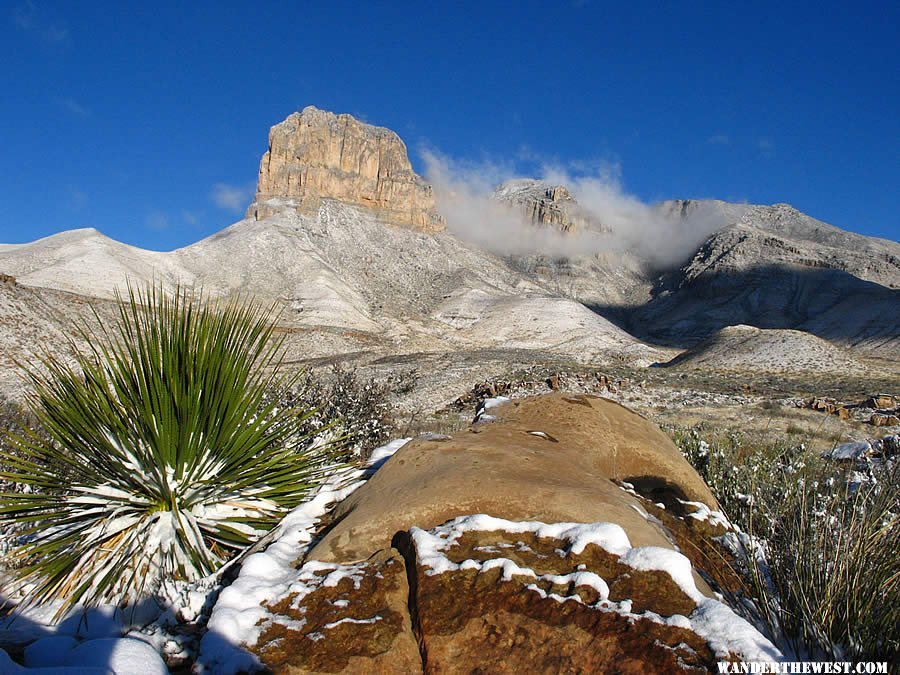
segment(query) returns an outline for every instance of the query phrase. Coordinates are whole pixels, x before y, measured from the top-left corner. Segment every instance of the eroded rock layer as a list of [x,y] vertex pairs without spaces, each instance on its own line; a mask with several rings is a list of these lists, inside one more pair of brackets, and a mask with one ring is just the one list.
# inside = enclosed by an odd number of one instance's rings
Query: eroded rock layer
[[392,130],[363,123],[348,114],[337,115],[310,106],[272,127],[269,134],[269,146],[261,161],[256,196],[248,211],[248,216],[260,220],[286,207],[313,214],[323,199],[334,199],[376,211],[384,220],[428,231],[443,230],[443,222],[435,209],[432,187],[412,170],[404,143]]

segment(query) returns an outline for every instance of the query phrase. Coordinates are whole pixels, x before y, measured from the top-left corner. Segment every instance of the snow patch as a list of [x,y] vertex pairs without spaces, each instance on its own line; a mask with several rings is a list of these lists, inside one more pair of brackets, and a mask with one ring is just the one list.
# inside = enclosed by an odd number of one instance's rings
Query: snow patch
[[[320,487],[313,498],[291,511],[276,528],[273,542],[262,552],[251,555],[244,561],[238,578],[221,592],[208,622],[206,634],[201,642],[199,663],[204,673],[232,673],[260,668],[258,658],[241,647],[255,645],[264,627],[274,619],[264,604],[276,604],[280,599],[296,595],[299,600],[320,585],[335,586],[342,578],[359,576],[361,570],[356,566],[341,566],[311,561],[298,570],[293,564],[309,550],[318,523],[334,504],[341,501],[361,486],[369,476],[411,439],[398,439],[374,450],[366,467],[361,469],[348,469],[336,472]],[[329,571],[324,577],[315,573]]]
[[[414,527],[409,530],[415,543],[418,560],[429,575],[462,570],[486,571],[499,568],[502,581],[509,581],[518,576],[544,581],[556,585],[593,588],[600,598],[591,607],[603,611],[613,611],[628,618],[651,620],[658,623],[692,630],[706,640],[718,656],[736,655],[746,661],[780,661],[785,657],[775,646],[749,623],[720,601],[707,597],[696,587],[691,561],[678,551],[656,546],[632,547],[624,530],[615,523],[561,523],[549,524],[533,521],[515,522],[480,514],[459,517],[430,531]],[[574,554],[581,553],[588,544],[594,544],[619,557],[619,562],[640,571],[659,571],[668,574],[684,593],[698,605],[689,617],[678,615],[663,617],[651,611],[633,614],[631,600],[610,601],[608,583],[597,574],[583,569],[566,575],[540,574],[509,559],[500,557],[482,561],[470,559],[455,564],[444,554],[468,531],[500,531],[513,534],[529,532],[538,537],[563,540]],[[562,602],[584,602],[578,595],[564,596],[547,592],[535,583],[525,587],[543,597]],[[704,504],[706,518],[713,520],[715,515]]]

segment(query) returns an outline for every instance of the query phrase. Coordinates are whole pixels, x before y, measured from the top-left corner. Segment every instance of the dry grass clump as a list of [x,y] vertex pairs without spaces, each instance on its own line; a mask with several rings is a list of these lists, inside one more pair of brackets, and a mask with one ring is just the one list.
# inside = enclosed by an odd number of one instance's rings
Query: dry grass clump
[[800,657],[898,662],[900,655],[900,464],[895,458],[883,457],[852,465],[841,465],[809,451],[803,444],[787,441],[768,445],[758,445],[737,434],[710,434],[698,428],[674,431],[675,442],[711,488],[746,546],[746,578],[753,603],[773,636]]

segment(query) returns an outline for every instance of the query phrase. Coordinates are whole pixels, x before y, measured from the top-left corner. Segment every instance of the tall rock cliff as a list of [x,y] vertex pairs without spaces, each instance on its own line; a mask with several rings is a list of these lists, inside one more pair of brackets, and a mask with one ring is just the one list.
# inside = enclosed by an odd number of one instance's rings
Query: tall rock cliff
[[260,220],[284,208],[293,208],[306,213],[316,212],[322,199],[332,199],[371,209],[383,220],[427,231],[440,231],[445,225],[436,211],[432,187],[412,170],[404,143],[392,130],[363,123],[348,114],[337,115],[311,106],[270,128],[268,149],[261,160],[256,196],[246,216]]

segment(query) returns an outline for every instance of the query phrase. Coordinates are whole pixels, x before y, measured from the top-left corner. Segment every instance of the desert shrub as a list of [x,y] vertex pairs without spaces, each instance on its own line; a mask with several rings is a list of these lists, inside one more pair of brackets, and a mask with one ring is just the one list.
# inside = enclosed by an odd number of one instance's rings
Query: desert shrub
[[822,654],[834,660],[887,660],[897,663],[900,652],[900,506],[900,473],[894,465],[883,472],[879,482],[858,484],[844,480],[827,479],[824,483],[797,479],[785,492],[782,503],[763,507],[772,522],[766,541],[765,570],[773,592],[761,596],[770,601],[767,610],[776,616],[783,632],[808,654]]
[[26,429],[9,437],[10,447],[0,450],[0,460],[7,465],[0,478],[27,489],[3,493],[0,523],[23,527],[24,542],[15,549],[20,581],[30,601],[63,600],[65,605],[132,601],[152,593],[164,579],[193,580],[212,573],[230,556],[274,526],[287,510],[300,503],[317,482],[330,458],[329,449],[297,431],[305,416],[296,409],[263,401],[266,391],[287,389],[290,384],[280,373],[280,341],[273,339],[272,311],[238,302],[212,306],[183,288],[170,295],[153,286],[120,299],[117,323],[107,329],[99,319],[82,330],[90,348],[75,354],[74,364],[51,356],[42,357],[41,367],[26,370],[32,391],[27,402],[41,432]]
[[322,374],[306,371],[299,376],[296,385],[289,391],[275,394],[287,405],[300,407],[312,411],[299,426],[298,433],[309,436],[342,437],[347,459],[359,458],[364,460],[371,451],[388,440],[395,427],[391,398],[392,394],[407,385],[405,380],[391,379],[384,381],[361,377],[353,370],[335,364],[328,373]]
[[[4,400],[0,405],[0,451],[7,453],[12,452],[13,448],[10,442],[10,434],[21,434],[24,430],[33,426],[33,421],[28,418],[27,412],[11,401]],[[9,481],[0,477],[0,492],[20,492],[26,490],[26,486]],[[0,473],[7,472],[14,468],[0,456]]]
[[773,444],[754,443],[739,433],[711,434],[700,428],[674,429],[673,436],[676,444],[701,477],[706,482],[729,517],[748,531],[758,533],[767,531],[768,522],[757,506],[781,501],[785,475],[803,475],[819,464],[803,443],[796,444],[784,441]]
[[682,452],[708,484],[750,550],[745,552],[747,590],[771,634],[801,657],[896,661],[900,654],[900,467],[889,459],[868,462],[863,466],[847,467],[825,459],[796,443],[755,444],[738,434],[712,435],[698,429],[676,430],[673,435]]

